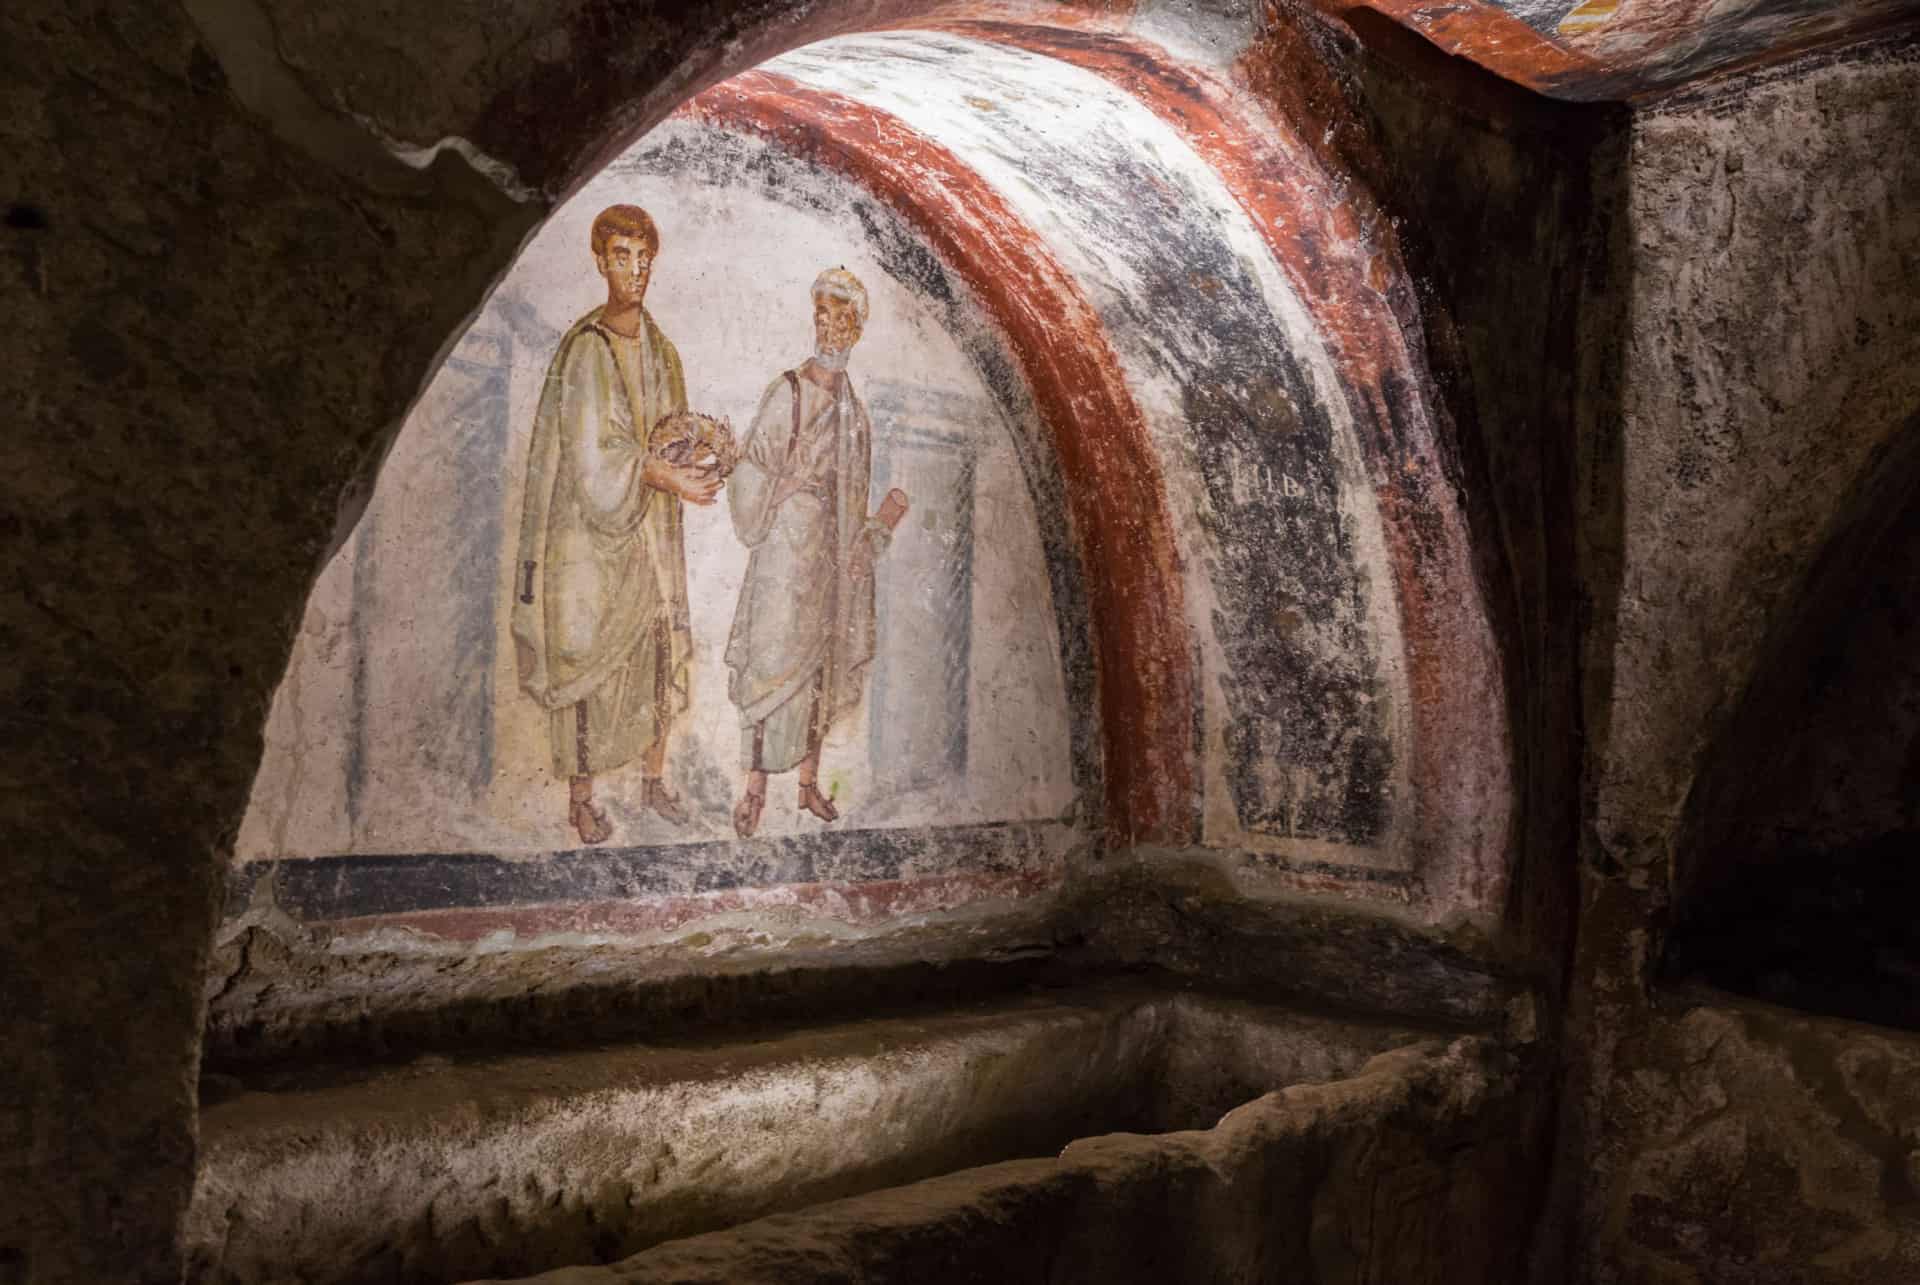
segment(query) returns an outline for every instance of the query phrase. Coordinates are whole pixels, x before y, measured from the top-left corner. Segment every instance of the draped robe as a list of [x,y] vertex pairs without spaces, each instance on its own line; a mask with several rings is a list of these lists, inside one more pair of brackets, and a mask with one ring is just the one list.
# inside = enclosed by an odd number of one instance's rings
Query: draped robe
[[857,705],[874,647],[874,559],[891,539],[885,525],[868,516],[871,422],[846,373],[839,372],[831,392],[800,376],[773,379],[760,402],[727,490],[736,533],[751,553],[725,655],[731,674],[729,692],[741,716],[744,765],[776,773],[796,767],[833,722]]
[[569,329],[550,363],[533,425],[510,622],[522,689],[549,712],[553,768],[558,775],[592,774],[620,766],[662,740],[674,715],[687,707],[691,648],[682,506],[678,497],[648,487],[641,475],[652,427],[687,405],[680,356],[647,314],[634,340],[602,327],[598,308]]

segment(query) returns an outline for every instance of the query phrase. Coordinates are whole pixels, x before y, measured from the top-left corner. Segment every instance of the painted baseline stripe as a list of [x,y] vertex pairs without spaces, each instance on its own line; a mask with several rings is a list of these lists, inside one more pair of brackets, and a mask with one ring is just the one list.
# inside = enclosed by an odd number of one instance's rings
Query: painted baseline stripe
[[583,848],[510,859],[482,853],[361,855],[254,862],[230,872],[227,893],[229,919],[242,912],[259,880],[272,879],[276,906],[303,923],[472,911],[506,911],[533,907],[684,898],[815,885],[913,884],[955,877],[1007,880],[1054,871],[1081,836],[1059,821],[945,827],[928,830],[826,830],[741,843],[730,839],[639,847]]
[[784,884],[642,900],[609,900],[494,906],[454,907],[335,920],[308,921],[311,926],[356,938],[388,931],[416,933],[446,942],[475,942],[506,932],[526,944],[552,935],[627,938],[676,933],[726,915],[798,915],[848,926],[872,926],[907,916],[941,914],[981,902],[1026,899],[1059,887],[1065,878],[1061,870],[1034,870],[1005,873],[940,875],[908,880],[883,880],[846,884]]

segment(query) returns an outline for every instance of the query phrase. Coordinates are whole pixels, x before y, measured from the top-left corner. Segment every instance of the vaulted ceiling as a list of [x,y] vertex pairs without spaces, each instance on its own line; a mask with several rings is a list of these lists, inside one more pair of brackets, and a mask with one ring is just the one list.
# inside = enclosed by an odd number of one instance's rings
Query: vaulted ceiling
[[1450,53],[1467,58],[1508,79],[1556,97],[1577,100],[1635,98],[1659,93],[1712,74],[1752,66],[1920,19],[1920,5],[1911,0],[1365,0],[1317,0],[1322,9],[1363,24],[1376,14],[1398,21]]

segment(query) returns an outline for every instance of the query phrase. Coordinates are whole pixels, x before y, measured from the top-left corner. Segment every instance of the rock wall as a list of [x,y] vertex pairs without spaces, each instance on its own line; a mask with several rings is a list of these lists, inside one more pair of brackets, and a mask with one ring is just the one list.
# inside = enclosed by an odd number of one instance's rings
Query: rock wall
[[1614,1107],[1632,1146],[1612,1186],[1606,1215],[1618,1239],[1592,1272],[1596,1279],[1725,1282],[1732,1285],[1906,1280],[1920,1267],[1920,1155],[1915,1121],[1920,1121],[1920,1039],[1913,1034],[1800,1015],[1707,994],[1671,1006],[1624,1049],[1642,1068],[1622,1085]]
[[1670,977],[1705,977],[1722,988],[1808,1010],[1907,1027],[1920,1026],[1920,1000],[1912,981],[1920,966],[1920,930],[1910,912],[1920,884],[1913,849],[1920,807],[1920,671],[1916,671],[1913,604],[1920,595],[1920,509],[1913,498],[1920,464],[1920,432],[1910,420],[1848,501],[1842,525],[1810,572],[1808,590],[1777,625],[1756,675],[1714,743],[1686,811],[1676,876],[1680,902],[1665,967]]
[[[1907,142],[1920,91],[1920,58],[1908,40],[1733,83],[1645,111],[1633,123],[1624,216],[1614,229],[1612,295],[1596,306],[1582,437],[1583,568],[1591,608],[1585,669],[1588,804],[1581,850],[1584,902],[1576,967],[1573,1132],[1589,1132],[1560,1162],[1589,1176],[1581,1236],[1588,1280],[1617,1281],[1660,1269],[1681,1280],[1855,1280],[1841,1264],[1753,1267],[1723,1221],[1680,1259],[1626,1220],[1625,1174],[1653,1126],[1636,1108],[1628,1084],[1664,1068],[1670,1021],[1648,1000],[1670,916],[1687,801],[1776,632],[1791,620],[1825,545],[1851,522],[1869,471],[1909,425],[1920,391],[1915,375],[1920,265],[1920,158]],[[1750,1226],[1819,1219],[1812,1170],[1792,1204],[1738,1201],[1727,1217]],[[1625,323],[1617,350],[1606,339],[1614,309]]]
[[1701,830],[1684,876],[1690,892],[1728,883],[1706,867],[1715,848],[1721,854],[1832,853],[1920,828],[1920,693],[1913,658],[1920,654],[1913,605],[1920,597],[1920,514],[1913,497],[1915,423],[1895,429],[1895,448],[1874,464],[1873,493],[1848,502],[1864,530],[1843,533],[1814,570],[1801,609],[1769,643],[1765,666],[1743,699],[1754,706],[1729,721],[1753,730],[1762,719],[1790,735],[1758,736],[1714,746],[1713,770],[1723,790],[1709,801],[1705,781],[1690,810]]
[[14,890],[0,916],[0,1085],[0,1274],[34,1282],[175,1281],[174,1236],[192,1175],[201,991],[222,863],[259,758],[261,721],[312,577],[335,529],[343,488],[371,462],[438,349],[539,214],[479,176],[457,155],[415,170],[315,101],[269,55],[232,51],[258,33],[238,19],[214,37],[178,6],[25,4],[0,15],[9,174],[1,390],[16,419],[5,445],[7,562],[21,577],[0,610],[10,655],[4,703],[19,732],[6,738],[4,840]]
[[560,1051],[542,1045],[483,1059],[431,1056],[373,1071],[365,1065],[276,1071],[239,1078],[202,1111],[204,1160],[187,1226],[191,1279],[208,1285],[294,1278],[316,1285],[420,1285],[612,1262],[660,1243],[977,1166],[1054,1154],[1079,1140],[1122,1131],[1204,1130],[1261,1095],[1349,1078],[1378,1053],[1432,1036],[1403,1024],[1366,1025],[1129,986],[1103,986],[970,1005],[961,1011],[756,1030],[730,1042],[709,1027],[685,1043],[651,1034],[643,1057],[629,1045]]
[[[1155,307],[1198,318],[1207,284],[1299,308],[1297,367],[1330,366],[1325,386],[1278,360],[1267,383],[1163,382],[1158,403],[1077,346],[1026,342],[1090,297],[1056,276],[1043,308],[1008,291],[988,310],[1059,406],[1095,397],[1099,437],[1052,433],[1079,547],[1099,697],[1099,795],[1122,836],[1209,851],[1198,890],[1155,884],[1079,940],[1103,967],[1153,961],[1188,976],[1264,988],[1297,957],[1305,992],[1390,1001],[1474,1023],[1509,999],[1487,965],[1515,944],[1446,915],[1514,913],[1519,971],[1550,976],[1569,897],[1557,859],[1577,846],[1583,896],[1560,1164],[1589,1278],[1846,1279],[1908,1254],[1895,1095],[1788,1082],[1762,1031],[1657,1010],[1649,998],[1696,781],[1870,467],[1913,419],[1920,162],[1907,142],[1919,92],[1911,43],[1792,67],[1645,110],[1631,130],[1619,205],[1605,128],[1487,112],[1474,142],[1439,148],[1400,69],[1354,72],[1348,105],[1302,117],[1282,86],[1329,55],[1309,37],[1258,75],[1242,29],[1187,32],[1198,71],[1142,57],[1138,31],[1048,9],[1070,35],[999,33],[1023,58],[1072,51],[1078,72],[1124,89],[1212,171],[1208,273],[1153,280]],[[21,179],[7,195],[0,392],[26,429],[7,435],[3,531],[19,583],[0,603],[8,641],[5,834],[17,881],[0,920],[0,1280],[174,1280],[194,1157],[202,1004],[249,1005],[317,964],[280,957],[291,910],[260,879],[235,878],[221,969],[206,969],[263,725],[315,579],[366,511],[378,465],[436,361],[475,362],[451,344],[556,200],[695,92],[807,41],[925,16],[915,4],[457,4],[401,19],[383,2],[177,8],[110,3],[13,6],[0,15],[0,121]],[[1384,781],[1368,734],[1326,779],[1296,780],[1271,741],[1260,691],[1206,688],[1226,668],[1291,680],[1313,668],[1302,638],[1364,635],[1387,670],[1395,647],[1369,614],[1391,595],[1405,658],[1409,809],[1378,828],[1346,786]],[[820,1003],[953,994],[1090,923],[1013,918],[994,934],[942,933],[923,959],[851,949],[790,982]],[[1332,575],[1319,616],[1260,618],[1258,593],[1187,596],[1186,573],[1251,574],[1233,525],[1321,528],[1337,550],[1387,550],[1382,577]],[[1416,910],[1364,924],[1247,884],[1286,862],[1241,832],[1289,829],[1284,802],[1319,791],[1334,802],[1301,810],[1352,834],[1413,835],[1389,860],[1287,868],[1278,889],[1407,900]],[[757,116],[760,134],[787,128],[825,168],[894,125],[804,59],[779,74],[807,89],[808,118]],[[1713,1075],[1780,1106],[1785,1125],[1753,1120],[1743,1149],[1638,1080],[1663,1076],[1710,1107],[1715,1089],[1688,1077],[1704,1031],[1735,1059]],[[422,964],[417,1035],[432,1044],[503,994],[466,958]],[[629,993],[558,994],[606,959],[586,953],[565,969],[531,958],[509,999],[562,1026],[574,1001],[620,1010]],[[1237,473],[1285,460],[1300,439],[1352,503],[1232,486]],[[1591,201],[1606,277],[1579,305],[1582,387],[1567,389],[1566,298],[1588,267],[1566,226]],[[347,1022],[391,999],[397,965],[385,958],[318,972]],[[732,1011],[733,974],[650,989],[644,1014]],[[1742,1175],[1783,1203],[1701,1212],[1679,1191],[1691,1174]],[[1821,1066],[1901,1067],[1897,1047],[1786,1034]],[[1363,667],[1336,675],[1360,732],[1395,692]],[[1113,349],[1141,368],[1193,357],[1122,315],[1134,331]],[[1437,1205],[1421,1150],[1419,1246],[1479,1207]],[[482,853],[467,876],[543,896],[527,866]],[[1361,1214],[1334,1202],[1329,1262],[1356,1262]],[[1378,126],[1387,140],[1384,170],[1321,144]],[[1155,163],[1131,172],[1168,207],[1188,171]],[[1588,738],[1578,839],[1566,761],[1575,733]],[[1217,430],[1183,459],[1165,436],[1186,415]],[[1534,424],[1578,436],[1578,456],[1523,445]],[[1862,1134],[1840,1153],[1807,1140],[1827,1117]],[[1837,1154],[1847,1179],[1837,1206],[1810,1177]],[[746,1011],[764,1021],[788,980],[761,978]],[[946,14],[943,40],[983,39],[973,12]],[[1430,222],[1426,248],[1388,235],[1393,216]],[[1070,709],[1073,789],[1094,778]],[[1422,330],[1432,328],[1441,376],[1472,382],[1439,395]],[[1762,1236],[1772,1222],[1827,1229],[1800,1241]],[[1489,1135],[1502,1144],[1542,1123],[1534,1113]],[[1238,740],[1253,767],[1210,772]],[[1339,743],[1341,727],[1301,724],[1307,742]],[[868,961],[883,978],[827,994]],[[1583,632],[1575,655],[1564,618],[1577,595]],[[1360,1133],[1343,1174],[1371,1175]],[[1077,242],[1090,257],[1107,249],[1091,222]],[[1481,272],[1480,243],[1515,259]],[[448,770],[481,770],[462,744]]]

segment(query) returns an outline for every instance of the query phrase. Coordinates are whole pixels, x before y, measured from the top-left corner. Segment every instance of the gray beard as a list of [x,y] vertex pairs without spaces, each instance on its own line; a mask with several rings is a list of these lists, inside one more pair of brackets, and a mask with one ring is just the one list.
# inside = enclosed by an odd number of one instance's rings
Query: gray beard
[[825,369],[836,373],[846,370],[851,349],[842,349],[835,351],[818,350],[814,356],[814,360]]

